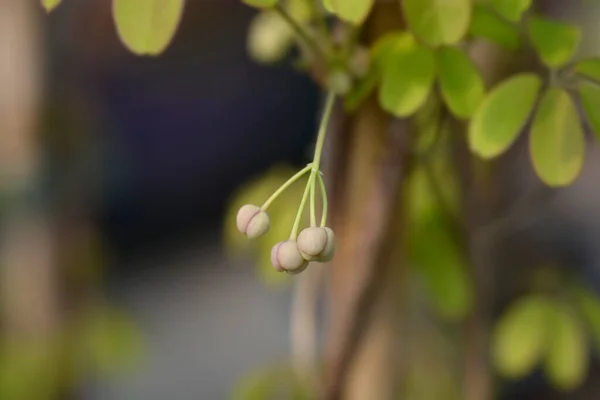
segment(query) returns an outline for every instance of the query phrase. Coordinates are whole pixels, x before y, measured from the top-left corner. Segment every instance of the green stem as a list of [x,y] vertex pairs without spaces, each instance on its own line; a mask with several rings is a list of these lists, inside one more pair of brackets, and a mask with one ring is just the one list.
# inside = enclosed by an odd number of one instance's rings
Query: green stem
[[318,174],[318,178],[321,189],[322,201],[323,202],[322,209],[323,207],[322,213],[321,222],[320,226],[325,228],[326,224],[328,209],[328,202],[325,184],[322,176],[319,172]]
[[290,240],[296,240],[299,226],[301,219],[306,203],[309,193],[309,191],[312,179],[309,178],[303,194],[301,202],[299,206],[293,227],[290,236]]
[[313,161],[312,165],[313,171],[319,172],[320,168],[320,162],[324,143],[330,118],[332,113],[333,107],[335,103],[335,93],[332,91],[330,91],[327,98],[324,111],[319,128],[315,149]]
[[269,199],[265,202],[261,208],[265,211],[275,199],[301,177],[308,172],[312,168],[312,164],[309,164],[293,176],[271,195]]
[[312,169],[311,174],[309,179],[310,189],[310,224],[311,228],[316,226],[316,222],[315,199],[315,175],[319,173]]
[[317,43],[314,39],[310,37],[307,33],[302,27],[288,12],[279,2],[273,9],[287,22],[299,38],[301,38],[306,44],[314,53],[314,55],[318,58],[325,64],[327,64],[328,58],[326,54]]

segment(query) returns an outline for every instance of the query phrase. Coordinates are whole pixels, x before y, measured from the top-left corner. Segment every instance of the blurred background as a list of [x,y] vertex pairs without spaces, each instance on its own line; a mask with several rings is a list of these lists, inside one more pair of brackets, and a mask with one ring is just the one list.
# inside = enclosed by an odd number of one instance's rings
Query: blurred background
[[[269,67],[255,63],[247,54],[246,37],[254,11],[235,0],[188,0],[184,20],[170,48],[158,58],[139,58],[126,51],[116,36],[108,0],[66,1],[48,17],[36,1],[10,0],[0,2],[0,178],[2,223],[0,256],[3,342],[0,352],[0,399],[71,399],[97,400],[225,399],[248,370],[288,358],[290,293],[287,286],[266,287],[251,258],[229,257],[222,240],[230,199],[242,185],[280,166],[284,172],[308,162],[320,103],[319,92],[310,79],[284,62]],[[528,222],[517,221],[504,246],[502,262],[508,275],[515,279],[534,261],[564,264],[600,291],[600,157],[593,147],[583,175],[573,187],[540,197],[545,207]],[[591,369],[588,385],[576,395],[559,395],[539,375],[506,389],[506,399],[598,398],[598,368]],[[599,6],[592,2],[560,2],[552,11],[587,25],[585,52],[600,53],[595,28]],[[521,143],[513,152],[516,162],[506,177],[507,197],[515,198],[538,183],[525,159],[526,152]],[[64,382],[49,393],[52,379]]]

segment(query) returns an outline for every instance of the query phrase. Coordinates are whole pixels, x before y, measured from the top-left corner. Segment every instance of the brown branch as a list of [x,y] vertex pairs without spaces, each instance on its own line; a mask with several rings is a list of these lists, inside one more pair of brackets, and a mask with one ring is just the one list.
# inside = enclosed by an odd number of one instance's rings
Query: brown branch
[[379,169],[365,216],[362,234],[362,248],[352,266],[346,266],[358,275],[356,281],[360,283],[354,288],[354,292],[349,297],[351,303],[348,307],[337,337],[339,341],[331,356],[330,363],[330,376],[321,398],[325,400],[338,400],[343,398],[343,390],[349,370],[371,316],[372,306],[376,301],[387,265],[385,261],[393,247],[389,238],[395,213],[399,209],[398,204],[404,179],[409,149],[405,125],[395,120],[390,130],[388,151]]

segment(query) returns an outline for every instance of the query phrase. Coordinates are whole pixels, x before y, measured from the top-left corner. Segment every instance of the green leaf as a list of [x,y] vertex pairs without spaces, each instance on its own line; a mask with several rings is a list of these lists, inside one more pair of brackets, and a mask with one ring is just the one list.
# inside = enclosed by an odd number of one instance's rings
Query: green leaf
[[509,148],[525,125],[536,101],[542,82],[538,75],[530,73],[523,73],[515,75],[496,86],[487,96],[480,105],[470,121],[468,136],[469,144],[471,151],[483,158],[488,159],[498,156]]
[[242,0],[242,2],[250,6],[258,8],[271,8],[275,6],[278,2],[280,0]]
[[549,320],[552,311],[553,303],[545,297],[538,295],[527,295],[513,302],[501,316],[496,325],[492,334],[492,358],[495,366],[500,374],[508,378],[516,379],[526,377],[541,359],[547,345]]
[[410,50],[398,49],[389,53],[384,61],[382,81],[379,90],[379,101],[383,109],[398,117],[406,117],[415,113],[426,101],[435,78],[435,60],[434,53],[429,49],[415,44]]
[[600,58],[596,57],[584,59],[576,63],[574,67],[575,72],[600,84]]
[[322,3],[326,11],[331,12],[329,13],[334,13],[334,7],[332,1],[334,0],[322,0]]
[[580,82],[578,85],[578,93],[581,99],[584,114],[588,123],[594,132],[597,138],[600,140],[600,88],[598,85],[587,82]]
[[557,88],[549,88],[543,96],[533,122],[530,134],[530,153],[533,166],[541,180],[548,185],[557,187],[567,185],[574,181],[580,173],[583,163],[585,148],[585,137],[579,119],[577,110],[570,96],[565,90]]
[[438,54],[438,60],[439,76],[442,95],[451,112],[456,116],[460,118],[468,118],[473,115],[485,95],[485,85],[479,72],[473,62],[464,52],[457,48],[449,47],[443,47]]
[[184,0],[146,0],[142,2],[138,0],[113,0],[113,16],[119,37],[125,46],[132,52],[138,55],[149,55],[154,56],[163,52],[174,37],[183,14]]
[[543,63],[552,68],[560,68],[569,62],[575,54],[579,46],[581,38],[581,30],[576,26],[547,18],[539,16],[534,16],[529,19],[528,28],[529,36],[533,46]]
[[333,10],[338,17],[343,20],[356,25],[360,25],[366,19],[374,4],[374,0],[330,0]]
[[442,317],[451,320],[459,320],[467,314],[473,305],[473,298],[472,285],[468,273],[468,268],[462,255],[452,238],[452,233],[444,223],[443,219],[436,215],[420,220],[413,229],[413,235],[411,241],[411,262],[420,276],[423,280],[433,306]]
[[588,365],[588,348],[585,333],[579,321],[570,309],[566,305],[559,304],[553,311],[551,320],[551,324],[548,328],[552,333],[549,337],[549,342],[544,366],[544,370],[551,382],[559,388],[566,391],[572,390],[579,386],[586,377]]
[[577,287],[574,293],[577,303],[580,312],[585,319],[595,346],[596,352],[600,354],[600,298],[589,290],[587,290],[581,287]]
[[454,44],[461,40],[468,30],[470,22],[472,5],[470,0],[403,0],[403,8],[406,20],[413,33],[420,38],[427,44],[431,46],[438,46],[442,44]]
[[493,43],[501,47],[511,51],[515,51],[519,49],[521,45],[520,37],[517,27],[501,19],[487,7],[478,3],[473,6],[472,20],[469,30],[469,34],[475,37],[479,37],[484,38]]
[[525,12],[530,8],[532,1],[530,0],[492,0],[491,3],[495,10],[501,15],[508,20],[514,22],[519,22],[524,12]]
[[45,12],[50,12],[60,5],[60,4],[62,0],[41,0],[41,3],[44,8],[47,11]]

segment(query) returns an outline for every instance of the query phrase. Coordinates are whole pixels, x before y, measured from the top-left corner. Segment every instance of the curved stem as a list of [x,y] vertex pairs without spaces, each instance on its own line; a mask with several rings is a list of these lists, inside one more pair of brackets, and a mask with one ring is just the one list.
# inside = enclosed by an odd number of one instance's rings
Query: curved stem
[[297,237],[299,225],[301,220],[302,216],[306,203],[309,193],[309,191],[312,179],[312,175],[308,181],[303,194],[302,199],[299,206],[295,220],[290,236],[290,240],[295,240]]
[[298,37],[300,37],[314,53],[316,57],[320,59],[326,65],[328,58],[326,54],[317,43],[314,39],[310,37],[307,33],[302,27],[288,12],[279,2],[273,9],[279,15],[287,22],[294,31]]
[[312,164],[308,164],[308,165],[298,172],[284,183],[280,188],[276,190],[262,206],[261,209],[266,210],[275,199],[288,188],[307,172],[312,169]]
[[325,227],[326,225],[328,209],[328,201],[327,197],[326,188],[321,172],[317,174],[321,190],[322,200],[323,203],[322,208],[322,214],[320,226]]

